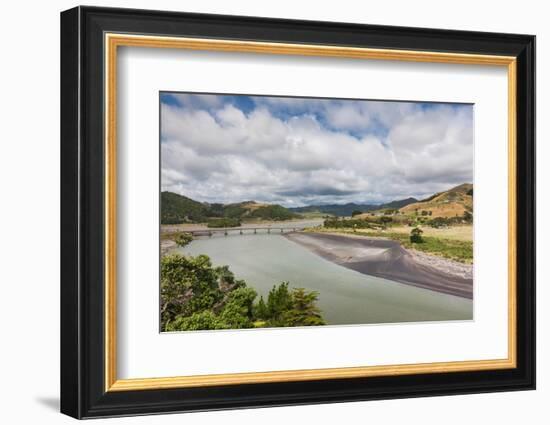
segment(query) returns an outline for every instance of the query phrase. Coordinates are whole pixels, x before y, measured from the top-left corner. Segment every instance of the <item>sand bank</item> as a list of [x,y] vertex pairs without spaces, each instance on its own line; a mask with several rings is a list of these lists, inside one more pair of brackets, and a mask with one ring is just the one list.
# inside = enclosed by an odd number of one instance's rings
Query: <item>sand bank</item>
[[405,249],[396,241],[352,235],[295,232],[283,235],[289,239],[305,247],[320,256],[335,263],[361,273],[375,276],[435,291],[471,299],[473,298],[473,289],[472,266],[433,256]]

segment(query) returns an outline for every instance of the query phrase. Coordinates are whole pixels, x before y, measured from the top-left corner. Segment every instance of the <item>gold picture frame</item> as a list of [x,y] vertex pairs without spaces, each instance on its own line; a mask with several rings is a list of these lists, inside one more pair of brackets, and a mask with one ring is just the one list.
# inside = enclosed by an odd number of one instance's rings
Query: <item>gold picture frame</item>
[[[449,372],[489,370],[514,368],[516,364],[516,322],[515,318],[516,302],[516,247],[516,162],[515,158],[516,146],[515,120],[516,116],[516,58],[511,56],[500,56],[420,51],[341,47],[225,40],[167,37],[106,33],[105,37],[106,109],[107,124],[105,133],[107,174],[105,190],[106,215],[105,256],[106,271],[105,280],[105,336],[105,391],[143,390],[209,386],[360,377],[367,377]],[[171,377],[165,378],[117,379],[116,369],[116,182],[117,52],[119,47],[136,47],[182,49],[210,51],[351,58],[359,60],[381,60],[499,66],[508,68],[508,177],[508,228],[509,232],[508,249],[508,358],[503,359],[355,367],[316,369]]]

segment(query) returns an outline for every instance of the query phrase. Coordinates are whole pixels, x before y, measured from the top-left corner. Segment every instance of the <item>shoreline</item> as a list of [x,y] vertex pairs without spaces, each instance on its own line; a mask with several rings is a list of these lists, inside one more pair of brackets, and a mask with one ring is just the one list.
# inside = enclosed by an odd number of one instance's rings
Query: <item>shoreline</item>
[[[306,219],[308,218],[299,218],[301,219],[279,220],[281,221],[267,220],[263,220],[243,221],[238,228],[244,230],[260,226],[288,227],[289,228],[300,225],[300,226],[313,227],[322,224],[323,220],[316,218]],[[167,234],[171,234],[179,232],[192,231],[210,230],[206,223],[184,223],[180,224],[160,224],[161,233]]]
[[286,238],[306,248],[312,252],[334,263],[359,272],[363,274],[379,277],[418,287],[469,299],[473,299],[473,266],[434,256],[421,252],[404,248],[399,242],[387,239],[364,236],[333,233],[293,232],[284,234]]

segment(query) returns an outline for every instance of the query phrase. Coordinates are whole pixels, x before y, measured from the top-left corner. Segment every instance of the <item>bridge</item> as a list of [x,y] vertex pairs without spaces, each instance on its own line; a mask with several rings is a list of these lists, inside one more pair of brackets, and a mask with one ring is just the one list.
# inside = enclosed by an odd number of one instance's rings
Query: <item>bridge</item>
[[188,233],[194,236],[208,236],[210,237],[217,233],[218,234],[223,234],[226,236],[230,234],[241,234],[239,235],[248,234],[266,233],[268,234],[275,233],[279,233],[292,232],[304,230],[307,226],[283,227],[265,226],[261,226],[257,227],[238,227],[216,228],[212,228],[197,230],[185,230],[185,233]]

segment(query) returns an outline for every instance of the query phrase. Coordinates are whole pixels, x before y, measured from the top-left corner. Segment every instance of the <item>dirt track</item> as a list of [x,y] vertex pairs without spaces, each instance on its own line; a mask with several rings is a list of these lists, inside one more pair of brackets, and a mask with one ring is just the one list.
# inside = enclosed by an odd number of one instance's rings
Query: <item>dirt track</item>
[[473,279],[449,271],[453,267],[445,267],[450,261],[443,259],[429,263],[423,263],[421,257],[414,255],[395,241],[373,238],[331,234],[311,233],[300,233],[296,232],[284,235],[289,239],[309,249],[324,258],[338,264],[358,272],[440,292],[471,299],[473,298]]

